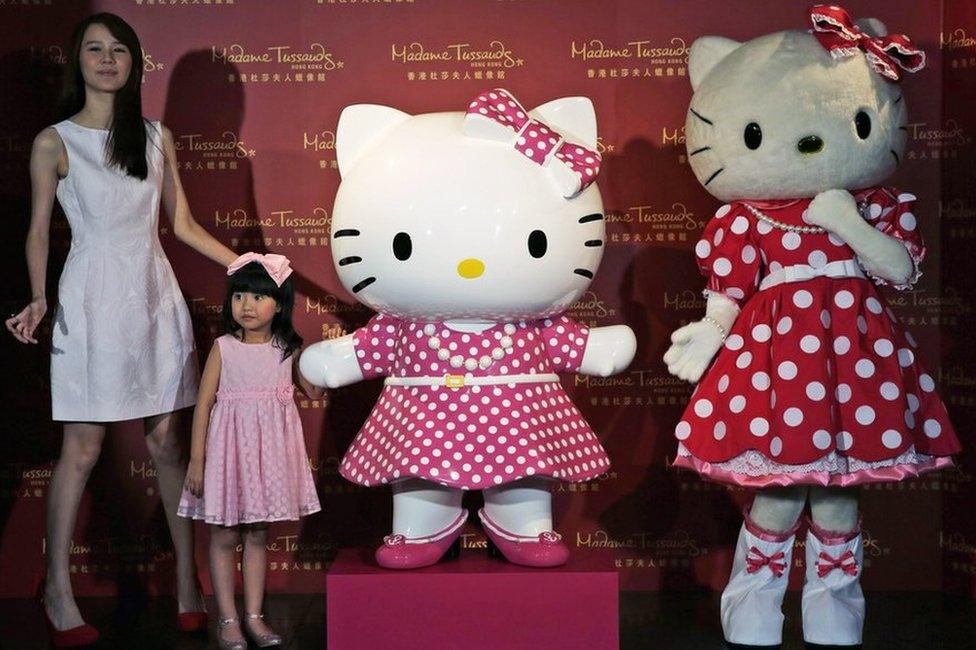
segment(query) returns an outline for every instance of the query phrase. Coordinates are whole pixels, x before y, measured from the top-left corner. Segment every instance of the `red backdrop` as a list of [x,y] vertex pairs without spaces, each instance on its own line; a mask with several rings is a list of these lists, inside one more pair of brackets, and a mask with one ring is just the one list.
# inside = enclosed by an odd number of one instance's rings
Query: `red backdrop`
[[[605,443],[615,466],[604,478],[557,489],[555,504],[558,526],[575,550],[597,566],[619,569],[623,589],[721,588],[747,492],[717,486],[668,468],[676,446],[671,433],[691,388],[669,376],[660,360],[672,329],[701,315],[703,304],[691,247],[718,203],[702,190],[685,163],[683,123],[691,92],[687,74],[687,47],[701,34],[747,39],[776,29],[805,29],[805,2],[510,0],[89,0],[0,0],[0,81],[0,186],[5,274],[0,293],[5,313],[20,309],[29,294],[22,249],[29,218],[28,156],[32,139],[50,118],[72,25],[91,11],[117,12],[135,27],[145,50],[144,108],[147,116],[161,118],[176,138],[181,174],[194,215],[211,233],[239,250],[264,248],[288,255],[299,273],[296,325],[308,342],[343,334],[364,323],[370,314],[342,290],[333,272],[327,233],[338,177],[334,147],[336,119],[343,106],[361,102],[387,104],[412,113],[462,109],[477,91],[505,85],[529,107],[564,95],[587,95],[596,104],[604,166],[599,181],[608,213],[608,253],[591,289],[573,309],[574,318],[596,325],[626,322],[638,333],[639,348],[631,371],[610,379],[566,376],[564,382]],[[856,16],[876,16],[912,36],[929,54],[929,67],[904,82],[912,119],[909,151],[894,183],[919,195],[918,214],[930,249],[922,282],[911,292],[888,295],[919,340],[968,449],[959,468],[920,480],[865,489],[866,587],[878,589],[942,589],[976,594],[976,491],[971,431],[976,394],[973,294],[976,193],[972,186],[976,50],[976,10],[966,1],[851,0],[845,5]],[[113,426],[82,506],[70,560],[78,594],[114,594],[117,587],[172,593],[172,555],[151,463],[137,422]],[[276,524],[271,531],[271,591],[321,591],[324,572],[337,547],[377,543],[389,524],[389,490],[353,487],[336,475],[337,462],[380,391],[377,381],[333,391],[325,401],[300,403],[308,448],[324,511],[298,524]],[[44,564],[44,502],[61,435],[50,415],[47,346],[23,347],[3,336],[4,405],[0,446],[0,596],[28,596]],[[224,272],[176,241],[164,219],[160,234],[192,311],[199,349],[205,352],[218,332]],[[53,230],[52,290],[71,236],[62,218]],[[205,567],[205,526],[199,526],[198,561]],[[475,548],[485,540],[472,528],[464,543]]]

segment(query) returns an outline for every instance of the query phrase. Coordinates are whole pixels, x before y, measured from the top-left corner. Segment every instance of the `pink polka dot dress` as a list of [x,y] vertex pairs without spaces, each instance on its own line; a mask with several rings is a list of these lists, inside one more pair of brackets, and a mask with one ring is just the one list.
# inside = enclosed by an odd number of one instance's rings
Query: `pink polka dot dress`
[[342,460],[340,472],[346,479],[367,487],[415,477],[457,488],[474,490],[500,485],[531,476],[544,476],[580,482],[597,477],[609,469],[609,460],[594,433],[560,385],[555,372],[578,372],[588,337],[588,329],[562,316],[535,322],[500,323],[478,333],[454,330],[442,323],[412,323],[380,313],[354,334],[356,352],[364,378],[388,377],[376,405]]
[[[725,343],[693,395],[675,431],[680,445],[675,463],[720,482],[753,487],[802,484],[845,485],[899,480],[952,465],[950,456],[961,448],[932,378],[917,357],[916,341],[901,326],[875,286],[885,281],[867,274],[846,242],[803,221],[810,199],[774,203],[738,202],[720,207],[695,248],[701,269],[708,278],[707,290],[723,294],[741,306],[741,311]],[[855,194],[863,218],[880,231],[903,242],[916,268],[905,289],[917,280],[924,249],[912,210],[915,197],[892,189],[875,188]]]

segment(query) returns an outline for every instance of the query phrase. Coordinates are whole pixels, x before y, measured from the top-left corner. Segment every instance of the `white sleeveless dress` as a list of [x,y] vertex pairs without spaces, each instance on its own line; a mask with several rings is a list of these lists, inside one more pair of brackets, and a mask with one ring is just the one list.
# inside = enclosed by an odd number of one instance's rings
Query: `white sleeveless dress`
[[142,182],[105,163],[106,130],[83,127],[67,120],[54,125],[66,148],[69,165],[67,177],[59,181],[56,194],[71,228],[71,247],[59,282],[58,305],[54,316],[51,361],[52,418],[57,421],[107,422],[138,418],[170,412],[196,403],[198,367],[191,323],[188,310],[171,267],[158,240],[158,220],[164,165],[160,122],[147,125],[148,178]]

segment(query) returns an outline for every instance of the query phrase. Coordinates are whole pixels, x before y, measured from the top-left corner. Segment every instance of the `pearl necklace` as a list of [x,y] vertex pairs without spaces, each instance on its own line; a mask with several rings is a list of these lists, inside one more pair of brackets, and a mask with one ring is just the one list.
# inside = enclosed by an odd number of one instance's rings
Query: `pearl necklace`
[[748,204],[744,204],[749,211],[760,220],[778,229],[790,232],[794,232],[808,234],[822,234],[828,232],[824,228],[817,226],[799,226],[786,224],[775,220],[765,214],[756,208]]
[[441,341],[436,335],[437,327],[433,324],[424,325],[423,333],[428,336],[428,346],[433,350],[437,351],[438,358],[443,361],[449,361],[451,366],[455,368],[463,367],[470,371],[480,368],[487,369],[496,361],[500,360],[513,351],[513,342],[511,335],[515,333],[517,329],[514,324],[509,323],[504,326],[504,335],[499,340],[499,346],[494,348],[487,354],[483,355],[479,358],[471,357],[466,357],[462,355],[452,355],[448,349],[441,348]]

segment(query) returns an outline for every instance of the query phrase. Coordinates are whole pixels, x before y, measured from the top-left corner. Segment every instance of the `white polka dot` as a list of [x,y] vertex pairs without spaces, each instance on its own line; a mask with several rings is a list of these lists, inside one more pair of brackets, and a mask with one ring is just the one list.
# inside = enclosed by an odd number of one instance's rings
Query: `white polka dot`
[[916,421],[914,416],[910,410],[906,410],[904,413],[904,420],[906,425],[910,430],[915,428]]
[[829,312],[827,309],[823,309],[821,312],[820,318],[822,326],[826,329],[830,328],[832,320]]
[[784,412],[783,419],[786,424],[790,426],[798,426],[802,423],[804,418],[803,411],[796,407],[791,407]]
[[873,376],[875,372],[875,365],[870,359],[860,359],[855,365],[855,373],[862,378],[869,378]]
[[893,429],[888,429],[882,435],[882,444],[889,449],[897,449],[902,443],[902,435],[897,431]]
[[713,409],[713,405],[709,400],[705,399],[699,399],[696,403],[694,409],[696,414],[700,417],[707,417],[712,414]]
[[740,395],[736,395],[730,400],[729,405],[730,411],[734,413],[739,413],[743,411],[746,405],[746,400],[744,396]]
[[711,250],[711,246],[707,240],[701,239],[697,244],[695,248],[696,255],[701,258],[706,258],[710,254]]
[[822,400],[826,395],[826,387],[820,382],[813,381],[806,386],[806,393],[809,399],[816,401]]
[[882,206],[876,203],[871,203],[868,209],[868,214],[871,219],[876,219],[881,216],[882,210]]
[[752,379],[752,384],[755,389],[762,391],[769,389],[771,382],[770,376],[765,372],[760,371],[753,374]]
[[798,375],[798,367],[793,361],[786,361],[779,364],[777,371],[780,377],[785,380],[792,380]]
[[848,431],[842,431],[837,434],[835,442],[838,450],[847,452],[846,451],[850,450],[853,445],[853,437]]
[[903,213],[899,219],[899,223],[903,229],[910,232],[915,230],[917,224],[915,216],[910,212]]
[[898,350],[898,355],[899,365],[902,367],[907,367],[911,365],[914,361],[914,353],[910,349],[906,348],[902,348]]
[[726,374],[721,377],[718,383],[718,389],[720,393],[724,393],[728,389],[730,381],[729,375]]
[[856,409],[855,414],[855,418],[859,424],[866,426],[874,422],[876,415],[875,411],[871,406],[863,405]]
[[924,392],[930,392],[934,391],[935,387],[935,383],[931,376],[926,373],[919,376],[919,385]]
[[934,419],[927,419],[924,423],[923,428],[927,437],[932,438],[937,438],[941,434],[942,428],[940,423]]
[[735,234],[740,235],[744,233],[748,230],[749,224],[748,220],[743,216],[738,216],[733,222],[730,229]]
[[862,315],[858,315],[856,322],[858,330],[862,334],[866,334],[868,328],[866,318]]
[[740,369],[744,369],[751,363],[753,354],[747,350],[739,355],[736,361],[736,366]]
[[801,289],[797,291],[793,296],[793,301],[796,306],[802,309],[809,307],[813,301],[812,295],[809,291]]
[[883,308],[880,302],[876,298],[872,297],[868,297],[866,301],[865,301],[867,309],[872,313],[877,315],[882,313]]
[[677,425],[675,429],[675,435],[678,440],[683,440],[687,439],[690,435],[691,431],[691,427],[689,423],[685,421],[680,421]]
[[908,402],[910,413],[916,413],[920,406],[919,398],[915,395],[910,393],[906,395],[907,404]]
[[889,357],[894,351],[894,347],[891,341],[887,339],[878,339],[874,344],[874,349],[875,353],[882,357]]
[[765,324],[758,324],[752,330],[752,336],[755,341],[762,343],[768,341],[770,338],[772,333],[770,327]]
[[808,353],[814,353],[818,351],[821,345],[820,341],[815,335],[805,335],[800,342],[800,347],[803,352]]
[[852,395],[852,389],[848,384],[842,383],[838,384],[835,390],[835,397],[842,405],[850,400]]
[[751,419],[750,426],[750,431],[754,436],[761,437],[766,435],[769,431],[769,423],[765,418],[759,417]]
[[782,244],[784,248],[791,251],[799,248],[801,242],[801,238],[799,234],[794,232],[786,232],[782,238]]
[[830,447],[832,438],[828,431],[821,429],[813,434],[812,440],[815,447],[821,450],[824,450]]
[[713,264],[713,272],[720,276],[724,277],[730,274],[732,269],[732,264],[727,258],[721,257],[722,258],[717,258]]
[[854,303],[854,296],[850,291],[842,290],[837,293],[834,298],[834,301],[837,306],[844,309],[851,307]]
[[713,236],[713,243],[716,247],[720,245],[724,238],[724,229],[718,228]]
[[884,399],[892,401],[898,398],[900,391],[897,385],[892,382],[884,382],[880,388],[880,393]]
[[738,334],[733,334],[726,339],[725,347],[730,350],[734,351],[742,348],[744,344],[744,339]]
[[715,440],[721,440],[725,437],[727,430],[726,424],[722,421],[718,421],[715,425],[713,429],[713,436]]
[[917,197],[910,193],[902,193],[898,195],[897,199],[899,203],[903,203],[908,202],[915,201]]
[[825,266],[828,262],[828,257],[822,250],[815,250],[809,254],[808,259],[809,265],[815,268],[819,268]]
[[741,254],[741,258],[744,263],[749,264],[753,263],[757,256],[755,247],[751,245],[745,245],[742,250]]
[[714,216],[719,219],[725,216],[731,209],[731,204],[725,204],[718,209],[715,213]]
[[792,327],[793,323],[792,319],[788,316],[780,319],[777,325],[777,332],[781,335],[788,333]]
[[770,441],[770,452],[772,456],[779,456],[783,449],[783,443],[781,438],[777,437],[773,437]]
[[850,349],[851,343],[848,337],[844,336],[840,336],[834,340],[833,347],[835,353],[839,355],[846,354]]

